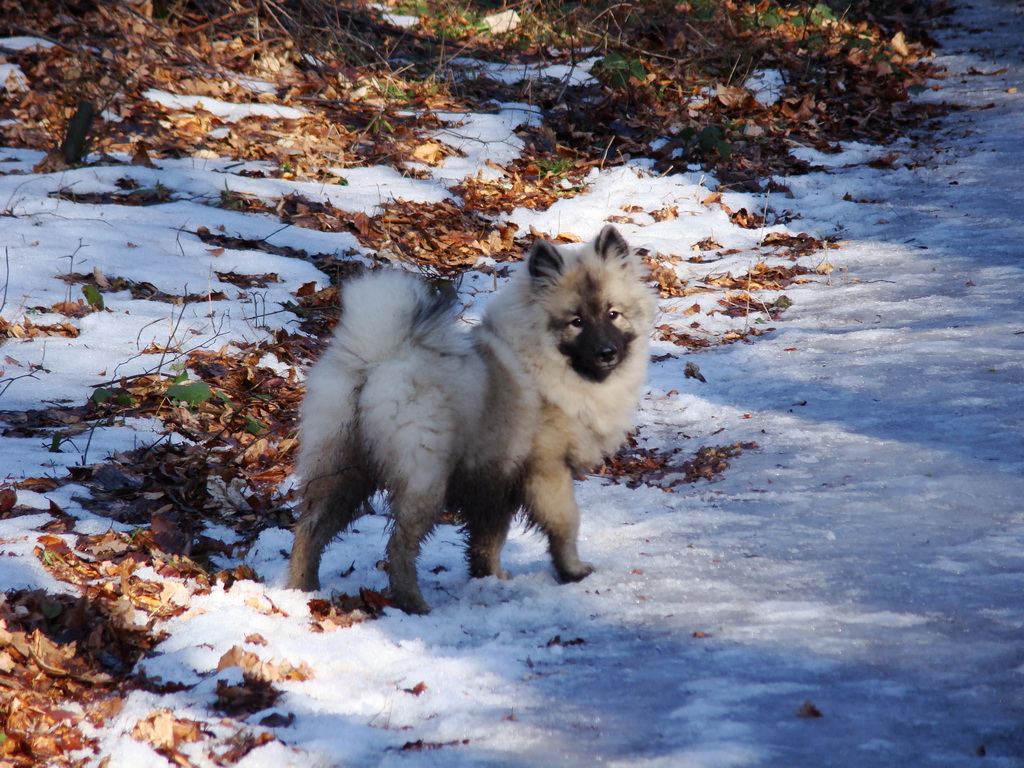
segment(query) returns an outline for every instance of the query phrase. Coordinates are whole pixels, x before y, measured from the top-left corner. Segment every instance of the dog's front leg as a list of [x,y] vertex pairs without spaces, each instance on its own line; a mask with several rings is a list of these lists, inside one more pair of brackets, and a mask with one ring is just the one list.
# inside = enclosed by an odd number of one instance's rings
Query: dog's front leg
[[595,570],[591,563],[581,561],[578,554],[577,539],[579,524],[579,512],[574,496],[572,471],[562,462],[537,462],[530,470],[526,479],[527,503],[527,512],[531,521],[547,535],[553,564],[561,581],[566,582],[580,581]]

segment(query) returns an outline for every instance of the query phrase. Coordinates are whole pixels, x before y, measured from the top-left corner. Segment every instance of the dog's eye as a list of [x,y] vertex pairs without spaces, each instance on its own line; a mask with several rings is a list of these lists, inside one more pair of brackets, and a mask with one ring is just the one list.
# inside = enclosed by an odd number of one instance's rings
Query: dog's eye
[[574,328],[581,328],[583,325],[583,320],[580,316],[575,316],[569,321],[569,325]]
[[621,317],[621,313],[618,310],[612,309],[608,311],[608,317],[613,321]]

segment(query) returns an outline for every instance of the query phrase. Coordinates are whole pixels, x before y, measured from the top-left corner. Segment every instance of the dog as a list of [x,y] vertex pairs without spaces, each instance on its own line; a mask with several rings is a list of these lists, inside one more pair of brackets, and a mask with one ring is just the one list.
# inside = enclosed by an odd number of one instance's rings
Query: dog
[[607,225],[590,244],[562,247],[538,240],[510,281],[488,300],[482,321],[467,332],[456,316],[453,299],[436,294],[424,280],[399,270],[374,272],[346,283],[342,292],[342,313],[327,349],[309,371],[300,412],[300,445],[297,461],[301,498],[288,579],[289,588],[318,590],[321,553],[330,540],[360,515],[372,495],[383,490],[389,499],[393,523],[387,548],[390,598],[408,614],[429,612],[417,580],[416,563],[422,542],[448,510],[464,525],[470,576],[509,578],[499,559],[512,521],[518,512],[546,536],[555,571],[561,582],[579,582],[595,569],[577,554],[579,512],[574,496],[574,478],[592,469],[620,447],[632,425],[641,386],[645,382],[654,310],[654,295],[645,281],[643,265],[614,226]]

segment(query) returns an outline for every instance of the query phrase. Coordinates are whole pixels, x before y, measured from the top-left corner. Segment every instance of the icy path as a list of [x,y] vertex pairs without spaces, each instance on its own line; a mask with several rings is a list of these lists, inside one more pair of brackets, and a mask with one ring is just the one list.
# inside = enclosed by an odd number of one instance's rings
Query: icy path
[[[948,40],[940,58],[952,73],[937,96],[969,108],[948,118],[933,140],[940,152],[920,147],[920,167],[873,175],[836,171],[820,194],[885,201],[843,218],[853,242],[832,260],[860,282],[802,297],[773,338],[753,346],[724,349],[702,358],[710,384],[697,394],[752,415],[751,434],[763,427],[762,455],[745,456],[702,503],[714,502],[721,515],[717,525],[698,534],[695,542],[718,553],[730,587],[695,614],[689,600],[675,610],[692,618],[706,611],[708,631],[724,630],[699,652],[678,637],[655,652],[636,648],[650,672],[650,690],[671,667],[677,686],[663,686],[666,717],[656,723],[660,738],[679,745],[704,740],[750,745],[758,763],[778,765],[964,765],[984,748],[988,764],[1024,765],[1024,310],[1021,305],[1024,258],[1024,93],[1024,53],[1024,17],[1018,4],[992,2],[957,16],[962,37]],[[808,722],[792,718],[802,696],[812,699],[826,717]]]

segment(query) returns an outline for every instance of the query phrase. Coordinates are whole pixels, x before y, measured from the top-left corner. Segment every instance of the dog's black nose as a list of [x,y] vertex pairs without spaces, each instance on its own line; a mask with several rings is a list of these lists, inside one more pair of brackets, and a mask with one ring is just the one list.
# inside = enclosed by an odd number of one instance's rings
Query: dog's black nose
[[596,350],[596,355],[599,361],[603,363],[611,363],[616,360],[618,352],[616,346],[608,344],[601,347]]

